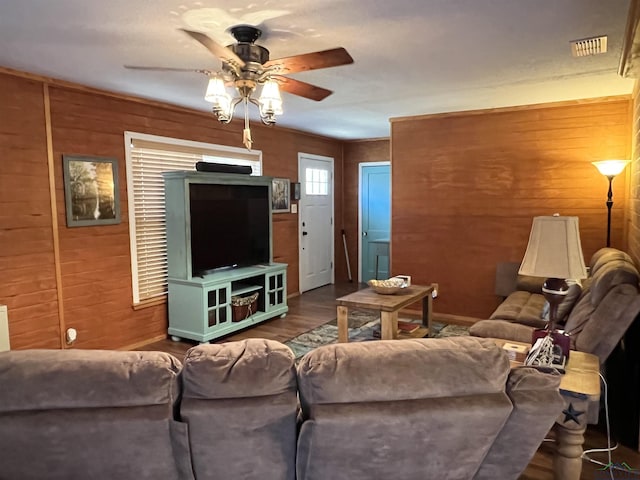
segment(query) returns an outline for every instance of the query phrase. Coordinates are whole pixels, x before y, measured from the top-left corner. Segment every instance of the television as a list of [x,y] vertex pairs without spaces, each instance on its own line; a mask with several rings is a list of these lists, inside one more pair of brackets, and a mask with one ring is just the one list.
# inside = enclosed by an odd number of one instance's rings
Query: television
[[247,266],[271,262],[271,201],[268,184],[239,184],[189,183],[189,193],[191,264],[192,276],[200,276],[217,269]]

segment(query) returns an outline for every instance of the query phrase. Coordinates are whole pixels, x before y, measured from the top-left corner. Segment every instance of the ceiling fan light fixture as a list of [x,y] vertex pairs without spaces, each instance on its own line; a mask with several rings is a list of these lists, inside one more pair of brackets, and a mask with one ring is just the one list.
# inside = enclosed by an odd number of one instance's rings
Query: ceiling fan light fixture
[[227,123],[230,122],[233,113],[231,96],[227,93],[224,81],[220,76],[216,75],[210,77],[204,99],[213,104],[212,108],[213,112],[217,119],[223,123]]
[[261,94],[258,100],[261,118],[265,124],[271,125],[275,123],[275,115],[283,115],[282,99],[280,94],[279,85],[275,80],[269,79],[263,84]]
[[[193,69],[162,67],[124,66],[131,69],[165,71],[191,71],[205,74],[209,77],[204,99],[212,104],[212,111],[217,120],[225,124],[231,122],[236,106],[240,103],[244,103],[244,119],[243,144],[251,150],[252,140],[249,125],[249,102],[257,106],[263,123],[270,125],[276,124],[276,116],[283,114],[283,105],[280,88],[289,93],[316,101],[320,101],[333,93],[329,90],[291,78],[283,78],[281,84],[273,80],[272,75],[280,75],[345,65],[353,63],[353,59],[343,47],[270,60],[268,49],[254,43],[263,32],[255,26],[246,24],[231,27],[230,32],[237,42],[225,47],[202,32],[183,29],[179,29],[198,42],[222,62],[222,71],[214,72],[207,69]],[[260,98],[254,97],[258,85],[262,86]],[[226,86],[234,86],[234,93],[228,93]]]

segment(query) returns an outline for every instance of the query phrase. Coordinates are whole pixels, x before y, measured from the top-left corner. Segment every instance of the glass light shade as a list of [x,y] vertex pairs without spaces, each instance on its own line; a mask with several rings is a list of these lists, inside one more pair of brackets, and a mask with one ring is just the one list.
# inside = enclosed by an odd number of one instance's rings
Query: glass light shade
[[622,172],[628,163],[630,163],[630,160],[606,160],[602,161],[591,162],[599,171],[603,175],[609,177],[613,177],[617,175]]
[[564,279],[583,279],[587,277],[586,268],[581,247],[578,217],[556,216],[540,216],[534,217],[526,251],[518,273],[529,276]]
[[205,100],[212,103],[214,111],[217,110],[228,116],[231,114],[231,96],[227,93],[223,79],[216,76],[210,77],[205,96]]
[[260,111],[262,116],[271,115],[281,115],[283,112],[281,94],[280,96],[279,86],[277,82],[273,80],[267,80],[263,85],[260,97],[258,101],[260,105]]

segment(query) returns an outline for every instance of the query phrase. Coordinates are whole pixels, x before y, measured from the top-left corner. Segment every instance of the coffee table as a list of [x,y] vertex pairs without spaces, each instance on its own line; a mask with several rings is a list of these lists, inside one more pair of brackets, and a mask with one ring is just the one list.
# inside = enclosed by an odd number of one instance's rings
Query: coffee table
[[[581,475],[584,436],[589,420],[588,413],[590,404],[599,400],[600,394],[599,358],[592,354],[571,350],[560,384],[560,392],[565,401],[565,408],[556,421],[553,428],[556,434],[556,450],[553,462],[554,480],[579,480]],[[494,339],[495,343],[501,346],[507,341],[498,339]],[[512,366],[523,366],[520,362],[512,361]],[[518,342],[508,341],[512,344],[527,345]]]
[[358,308],[376,310],[380,312],[381,324],[381,339],[385,340],[398,338],[398,313],[401,309],[418,301],[422,301],[422,322],[427,328],[431,328],[432,294],[438,287],[437,283],[427,286],[413,285],[400,290],[397,294],[389,295],[378,294],[372,288],[366,288],[336,299],[337,308],[338,342],[344,343],[348,341],[348,308]]

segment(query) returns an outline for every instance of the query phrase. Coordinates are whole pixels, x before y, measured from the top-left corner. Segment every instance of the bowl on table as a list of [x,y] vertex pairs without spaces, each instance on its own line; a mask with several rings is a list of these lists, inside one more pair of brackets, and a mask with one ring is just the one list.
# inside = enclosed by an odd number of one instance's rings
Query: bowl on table
[[367,282],[368,284],[376,293],[389,295],[390,294],[395,294],[407,286],[404,280],[396,278],[391,278],[384,280],[376,280],[372,279]]

